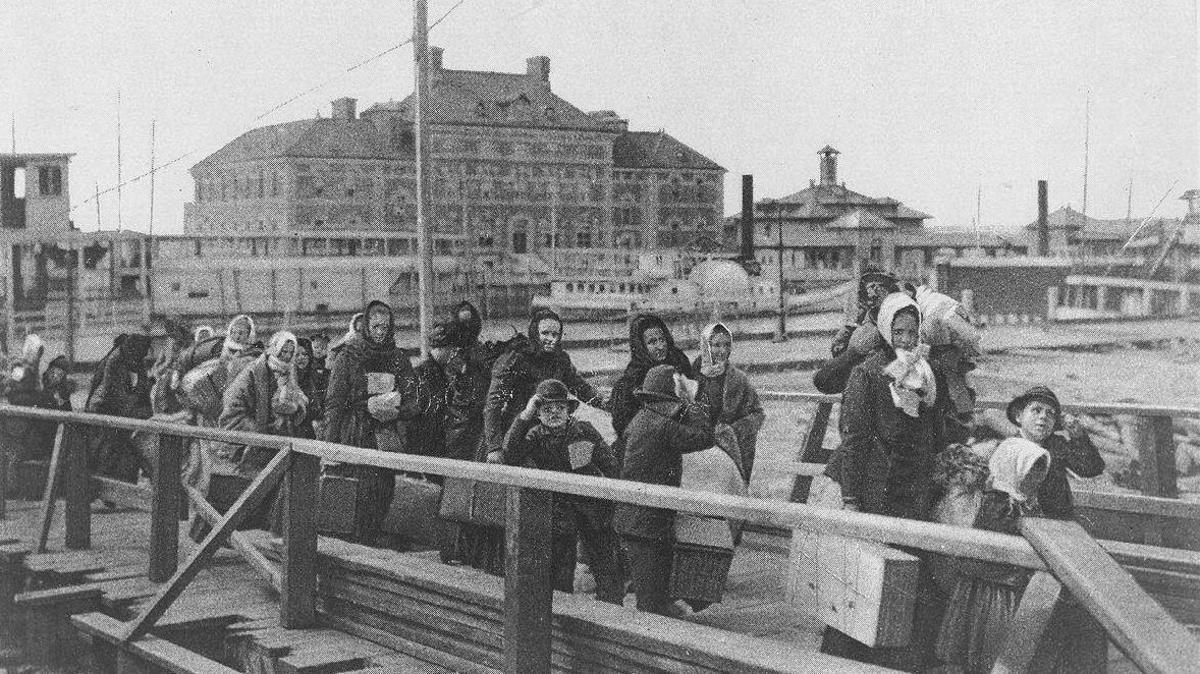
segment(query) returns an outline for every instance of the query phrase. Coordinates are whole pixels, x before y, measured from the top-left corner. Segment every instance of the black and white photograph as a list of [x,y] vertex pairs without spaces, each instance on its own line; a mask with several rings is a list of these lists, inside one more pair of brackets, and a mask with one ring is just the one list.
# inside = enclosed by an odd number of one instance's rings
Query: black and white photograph
[[1044,0],[885,2],[813,0],[367,0],[332,2],[0,1],[0,661],[0,674],[873,674],[1200,674],[1200,0]]

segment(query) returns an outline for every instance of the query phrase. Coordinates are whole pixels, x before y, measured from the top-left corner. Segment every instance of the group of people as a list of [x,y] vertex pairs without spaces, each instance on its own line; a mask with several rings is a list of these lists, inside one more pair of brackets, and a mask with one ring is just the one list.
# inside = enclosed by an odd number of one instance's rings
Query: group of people
[[[978,354],[979,335],[958,302],[925,288],[905,287],[889,274],[870,271],[859,280],[859,316],[835,337],[830,360],[814,374],[814,385],[824,393],[841,393],[840,443],[827,464],[825,475],[813,482],[809,504],[1016,534],[1021,517],[1074,518],[1068,473],[1094,478],[1104,470],[1104,461],[1077,420],[1064,416],[1056,394],[1040,385],[1012,399],[1006,417],[1019,432],[990,448],[967,446],[973,427],[974,394],[964,379]],[[1000,564],[952,558],[908,548],[920,560],[911,643],[906,647],[870,648],[832,628],[825,629],[822,651],[911,672],[947,663],[969,672],[991,672],[1030,572]],[[1062,632],[1059,671],[1094,671],[1103,666],[1105,633],[1080,610],[1069,605],[1056,611],[1053,629]]]
[[[211,427],[329,441],[358,447],[510,465],[679,487],[687,454],[717,448],[727,456],[744,486],[750,482],[764,410],[747,375],[732,363],[734,333],[720,322],[702,331],[697,356],[689,359],[675,343],[667,322],[652,313],[634,316],[629,325],[630,360],[606,398],[580,375],[563,345],[564,320],[547,308],[533,311],[526,333],[501,343],[481,341],[483,319],[466,300],[425,334],[428,356],[413,366],[409,352],[396,344],[396,314],[387,303],[375,300],[353,318],[345,334],[332,341],[321,332],[304,338],[282,329],[263,342],[252,317],[239,314],[220,335],[210,327],[169,332],[170,347],[147,369],[148,336],[120,335],[92,378],[86,411],[138,418],[160,416]],[[1073,518],[1068,471],[1087,478],[1103,472],[1104,462],[1077,422],[1065,417],[1055,393],[1039,386],[1012,400],[1007,416],[1019,432],[986,453],[965,444],[973,433],[974,394],[965,380],[979,352],[979,334],[960,304],[925,287],[914,288],[883,272],[868,272],[859,281],[858,316],[835,337],[830,358],[813,376],[819,391],[841,394],[840,443],[810,491],[810,504],[1013,533],[1022,517]],[[821,650],[856,659],[914,671],[935,663],[953,663],[973,672],[989,670],[1029,574],[1015,569],[908,550],[921,559],[912,644],[902,648],[869,648],[830,627]],[[577,549],[594,575],[598,599],[622,604],[631,580],[638,609],[668,616],[688,611],[670,591],[675,512],[671,510],[555,494],[552,539],[555,589],[573,591]],[[39,372],[44,347],[31,335],[4,383],[9,403],[70,410],[69,364],[60,356]],[[374,466],[328,465],[325,473],[358,481],[353,540],[384,544],[382,526],[395,494],[395,473]],[[222,461],[249,478],[270,461],[270,450],[200,440],[192,449],[186,480],[202,492]],[[504,533],[495,526],[464,523],[443,547],[442,559],[503,573]],[[104,430],[88,436],[94,472],[135,481],[141,466],[126,431]],[[613,443],[575,413],[584,404],[611,414]],[[45,448],[54,425],[32,423],[21,429],[5,430],[37,439],[23,446]],[[1086,644],[1097,633],[1082,628],[1065,643]]]

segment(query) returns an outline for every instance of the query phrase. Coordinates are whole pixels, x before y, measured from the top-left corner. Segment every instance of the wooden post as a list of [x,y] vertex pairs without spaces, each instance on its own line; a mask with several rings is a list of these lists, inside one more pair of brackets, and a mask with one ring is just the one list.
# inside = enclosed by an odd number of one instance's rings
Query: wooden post
[[1142,493],[1148,496],[1178,498],[1178,489],[1176,481],[1175,449],[1171,416],[1126,416],[1119,419],[1125,445],[1136,451],[1141,467],[1140,481]]
[[[269,582],[276,592],[280,592],[282,585],[279,571],[247,537],[243,532],[235,531],[230,535],[230,542],[243,558]],[[186,486],[185,492],[189,501],[197,509],[197,514],[211,526],[217,525],[222,520],[222,514],[215,509],[195,487]]]
[[1056,320],[1059,294],[1059,288],[1056,286],[1049,286],[1047,289],[1047,300],[1046,321],[1051,323]]
[[0,521],[6,518],[7,485],[9,480],[11,456],[8,452],[6,447],[0,447]]
[[317,546],[316,517],[320,464],[320,457],[304,454],[296,454],[284,479],[283,486],[284,518],[283,522],[282,583],[280,603],[280,624],[285,628],[294,629],[316,626],[315,602]]
[[89,549],[91,540],[91,510],[92,492],[90,472],[88,466],[87,448],[79,428],[68,424],[62,424],[66,448],[64,485],[65,495],[65,546],[72,550]]
[[552,492],[510,487],[507,491],[503,651],[504,671],[513,674],[548,674],[551,670],[551,641],[553,584],[551,558],[551,544]]
[[281,450],[259,473],[221,520],[194,551],[184,565],[156,595],[137,618],[130,622],[123,637],[123,641],[132,641],[146,633],[178,597],[201,569],[202,564],[216,552],[231,532],[235,530],[248,513],[256,509],[278,484],[291,459],[291,450],[286,448]]
[[[820,402],[817,407],[808,431],[797,453],[797,461],[809,463],[823,463],[828,460],[823,444],[833,406],[833,402]],[[793,486],[789,500],[794,503],[803,503],[807,501],[813,477],[806,475],[797,475],[794,479]]]
[[180,480],[183,439],[177,436],[160,435],[158,437],[158,450],[155,459],[153,487],[151,502],[151,521],[148,577],[151,582],[160,583],[169,579],[175,572],[178,564],[179,512],[179,503],[182,492]]
[[47,478],[47,483],[43,493],[43,498],[39,514],[38,528],[34,533],[34,541],[33,552],[38,553],[45,552],[47,548],[47,542],[52,523],[56,497],[59,489],[59,477],[61,470],[66,443],[65,438],[67,426],[63,424],[57,428]]

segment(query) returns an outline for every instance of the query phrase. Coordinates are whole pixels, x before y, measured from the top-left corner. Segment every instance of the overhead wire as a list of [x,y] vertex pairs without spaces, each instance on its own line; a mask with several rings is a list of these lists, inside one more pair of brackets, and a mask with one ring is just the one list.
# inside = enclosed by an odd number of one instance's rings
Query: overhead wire
[[[412,43],[414,38],[409,38],[347,68],[343,71],[291,97],[254,118],[251,125],[240,133],[246,133],[254,128],[253,124],[314,92],[375,61]],[[115,185],[97,192],[71,207],[72,211],[105,195],[119,190],[128,185],[136,183],[198,152],[200,148],[193,148],[169,161],[156,166],[128,180],[120,181]],[[467,0],[459,0],[428,26],[428,30],[435,28],[463,4]]]

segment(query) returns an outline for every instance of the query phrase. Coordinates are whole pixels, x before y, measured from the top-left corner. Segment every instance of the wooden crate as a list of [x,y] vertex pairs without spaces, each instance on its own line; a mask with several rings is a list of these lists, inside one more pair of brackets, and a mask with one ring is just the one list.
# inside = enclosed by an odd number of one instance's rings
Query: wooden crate
[[670,594],[673,598],[717,602],[721,600],[734,553],[730,526],[726,520],[691,514],[681,513],[676,515],[674,525],[675,537],[671,573]]
[[785,583],[785,597],[787,601],[819,617],[828,625],[869,646],[900,646],[908,644],[911,636],[919,560],[912,555],[875,542],[795,529],[793,533]]

